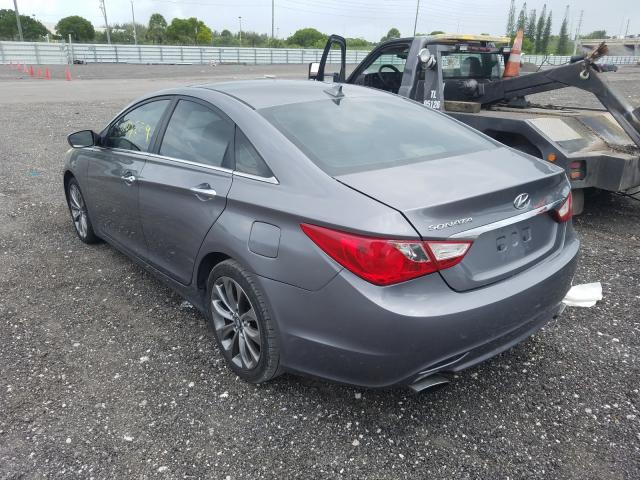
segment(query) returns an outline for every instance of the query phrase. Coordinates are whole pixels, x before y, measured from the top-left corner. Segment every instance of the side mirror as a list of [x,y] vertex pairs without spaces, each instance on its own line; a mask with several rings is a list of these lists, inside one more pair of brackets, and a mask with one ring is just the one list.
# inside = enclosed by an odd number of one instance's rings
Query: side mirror
[[96,145],[97,141],[97,134],[91,130],[82,130],[68,135],[67,139],[69,144],[74,148],[83,148],[90,147]]
[[320,63],[318,62],[310,62],[308,68],[308,79],[313,80],[317,79],[317,75],[319,70]]

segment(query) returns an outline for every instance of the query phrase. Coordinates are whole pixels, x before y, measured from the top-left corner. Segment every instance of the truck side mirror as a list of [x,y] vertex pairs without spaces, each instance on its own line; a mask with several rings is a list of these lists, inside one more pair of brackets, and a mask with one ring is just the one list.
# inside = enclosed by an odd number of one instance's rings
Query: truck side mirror
[[308,79],[313,80],[317,79],[317,75],[319,70],[320,63],[318,62],[310,62],[308,68]]
[[423,64],[425,68],[432,69],[436,66],[436,57],[426,48],[424,48],[419,51],[418,55],[419,59]]

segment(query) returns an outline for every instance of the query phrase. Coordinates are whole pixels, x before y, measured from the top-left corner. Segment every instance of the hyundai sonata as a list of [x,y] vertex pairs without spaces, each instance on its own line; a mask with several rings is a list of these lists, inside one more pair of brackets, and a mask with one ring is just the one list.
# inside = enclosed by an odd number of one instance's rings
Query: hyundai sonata
[[287,371],[369,387],[410,385],[417,391],[445,380],[447,374],[472,366],[522,341],[562,311],[561,302],[573,278],[579,243],[573,231],[570,186],[561,168],[512,150],[443,115],[411,101],[373,89],[302,81],[258,80],[177,88],[148,95],[127,106],[100,134],[87,130],[72,134],[64,171],[64,188],[76,233],[87,244],[103,239],[159,276],[201,311],[213,327],[219,348],[232,370],[246,382],[261,383]]

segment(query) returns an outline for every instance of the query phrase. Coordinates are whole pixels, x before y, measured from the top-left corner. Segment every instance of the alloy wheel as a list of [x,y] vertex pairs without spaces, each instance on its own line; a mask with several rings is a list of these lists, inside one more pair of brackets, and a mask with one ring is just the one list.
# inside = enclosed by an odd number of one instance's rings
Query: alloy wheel
[[214,326],[222,347],[230,356],[232,362],[239,367],[250,370],[256,367],[260,360],[262,347],[260,325],[257,319],[255,310],[248,296],[242,287],[230,277],[222,276],[215,280],[211,298]]
[[85,203],[79,188],[75,183],[72,183],[69,188],[69,204],[74,225],[81,238],[86,238],[88,231],[88,217]]

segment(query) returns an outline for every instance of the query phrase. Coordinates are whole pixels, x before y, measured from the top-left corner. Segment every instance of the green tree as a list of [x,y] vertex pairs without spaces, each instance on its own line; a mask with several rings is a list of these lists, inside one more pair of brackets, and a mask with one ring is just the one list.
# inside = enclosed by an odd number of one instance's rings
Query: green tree
[[[19,40],[16,18],[14,10],[8,9],[0,9],[0,40]],[[28,16],[20,15],[20,20],[23,33],[23,37],[25,41],[36,41],[41,40],[49,33],[45,26],[40,22]]]
[[583,35],[581,35],[581,38],[586,39],[605,39],[609,38],[605,30],[597,30],[590,33]]
[[305,48],[315,47],[318,48],[322,48],[326,42],[328,37],[324,34],[313,28],[298,29],[292,36],[287,39],[287,44],[294,46],[299,46]]
[[543,53],[541,49],[542,47],[542,36],[543,36],[546,19],[546,4],[544,4],[542,9],[541,14],[537,22],[535,38],[534,44],[536,53]]
[[[133,24],[129,22],[130,23],[116,24],[110,25],[110,37],[112,43],[121,44],[134,44],[134,29]],[[144,43],[147,32],[147,27],[144,25],[136,23],[136,35],[138,43]],[[96,32],[95,40],[100,43],[106,43],[107,41],[106,31]]]
[[346,38],[347,49],[348,48],[355,48],[360,49],[364,48],[368,49],[373,45],[365,39],[361,38]]
[[522,53],[527,53],[532,52],[534,51],[534,47],[533,43],[529,38],[523,37],[522,49]]
[[551,34],[552,22],[552,12],[550,12],[546,20],[541,40],[541,53],[549,53],[549,43]]
[[165,19],[160,13],[155,13],[151,15],[148,25],[146,35],[146,40],[154,44],[161,44],[165,42],[166,38],[167,23]]
[[528,16],[527,23],[524,33],[524,37],[528,40],[530,48],[528,51],[532,53],[535,51],[536,26],[536,9],[533,9]]
[[212,45],[213,32],[204,22],[200,21],[198,23],[196,35],[196,44],[201,45]]
[[191,17],[187,19],[174,18],[166,30],[167,38],[168,41],[182,44],[212,44],[212,31],[201,21],[194,17]]
[[431,34],[428,35],[437,35],[446,33],[444,31],[436,30],[429,33]]
[[515,33],[516,18],[515,17],[516,8],[515,5],[515,0],[511,0],[510,8],[508,14],[506,30],[506,36],[513,37]]
[[243,44],[248,45],[254,47],[265,47],[269,45],[270,41],[268,34],[253,32],[255,31],[243,31],[242,34]]
[[381,38],[380,42],[385,42],[385,41],[401,37],[401,33],[400,32],[397,28],[394,27],[389,30],[387,34]]
[[560,55],[566,55],[570,53],[569,40],[567,22],[566,16],[563,20],[559,34],[558,41],[556,48],[556,53]]
[[72,38],[75,42],[91,41],[95,39],[95,30],[91,22],[80,16],[69,16],[59,20],[55,27],[56,31],[63,39],[67,39],[70,34]]
[[182,44],[191,44],[195,38],[196,33],[194,25],[187,19],[174,18],[168,26],[166,32],[166,38],[168,42]]
[[526,2],[524,2],[519,14],[518,17],[516,25],[516,31],[522,29],[523,31],[526,27],[527,23],[527,6]]

